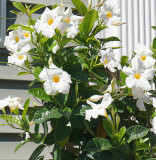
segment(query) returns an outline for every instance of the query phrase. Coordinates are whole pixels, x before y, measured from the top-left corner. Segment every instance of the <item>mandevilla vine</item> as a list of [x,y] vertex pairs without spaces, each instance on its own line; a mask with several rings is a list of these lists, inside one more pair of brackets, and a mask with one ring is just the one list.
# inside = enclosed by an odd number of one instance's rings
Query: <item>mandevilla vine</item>
[[[34,107],[28,110],[31,99],[26,100],[23,106],[20,98],[16,97],[13,98],[9,97],[0,101],[0,108],[4,113],[0,118],[5,119],[9,126],[15,129],[19,129],[23,131],[23,137],[26,133],[26,138],[15,148],[15,152],[24,144],[31,141],[39,145],[28,159],[33,160],[43,160],[45,156],[41,154],[45,147],[54,146],[50,154],[53,160],[147,160],[156,159],[156,114],[155,110],[156,104],[156,93],[154,87],[156,80],[155,72],[156,52],[156,37],[149,48],[138,43],[138,50],[135,51],[131,59],[122,55],[120,62],[116,60],[114,50],[115,48],[106,48],[105,44],[111,41],[119,41],[118,37],[96,38],[97,33],[113,25],[118,26],[124,24],[120,19],[120,12],[119,8],[108,1],[104,1],[92,8],[91,0],[87,8],[81,0],[72,0],[78,12],[78,15],[74,15],[70,7],[66,8],[62,2],[61,5],[55,5],[51,8],[41,4],[31,7],[15,1],[13,4],[19,11],[12,11],[12,13],[19,14],[25,14],[29,17],[27,26],[23,25],[11,25],[7,30],[11,30],[5,40],[5,46],[11,52],[8,58],[8,64],[23,69],[17,75],[32,74],[34,77],[34,81],[30,83],[28,92],[40,101],[40,106],[34,103]],[[42,8],[46,8],[37,21],[32,18],[32,14]],[[6,114],[5,107],[10,107],[10,114]],[[44,133],[40,133],[39,128],[43,125]],[[22,115],[19,115],[19,109],[22,109]],[[34,127],[34,131],[30,131],[30,126]],[[156,31],[156,27],[151,27]]]

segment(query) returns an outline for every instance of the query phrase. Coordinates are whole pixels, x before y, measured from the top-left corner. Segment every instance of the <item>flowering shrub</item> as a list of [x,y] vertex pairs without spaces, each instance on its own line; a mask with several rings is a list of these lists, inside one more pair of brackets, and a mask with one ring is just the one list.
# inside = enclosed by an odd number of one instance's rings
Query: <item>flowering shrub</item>
[[[109,3],[109,1],[104,1],[92,9],[91,0],[87,8],[80,0],[71,0],[80,14],[78,16],[73,14],[71,8],[65,8],[64,4],[58,5],[54,5],[52,9],[45,6],[40,4],[32,8],[29,6],[23,5],[19,2],[12,3],[20,12],[13,12],[17,14],[26,14],[29,18],[27,26],[21,25],[11,25],[7,30],[12,30],[5,39],[5,46],[11,52],[8,58],[8,65],[14,65],[24,70],[17,75],[32,74],[35,80],[28,85],[32,88],[27,91],[40,101],[40,105],[34,104],[30,111],[28,110],[30,99],[27,99],[23,107],[20,98],[13,98],[9,97],[0,101],[0,108],[4,113],[0,118],[4,119],[12,128],[19,129],[23,131],[22,135],[26,134],[26,139],[15,148],[15,152],[23,145],[31,140],[39,145],[30,157],[30,160],[41,160],[45,157],[41,154],[45,147],[54,146],[51,153],[53,160],[120,160],[132,160],[151,159],[156,158],[156,114],[155,110],[156,104],[154,85],[156,81],[155,75],[156,43],[156,38],[154,39],[150,48],[139,44],[137,50],[131,59],[123,55],[119,63],[115,58],[114,48],[106,48],[105,44],[111,41],[119,41],[118,37],[100,38],[96,38],[97,33],[113,25],[117,26],[125,23],[120,21],[119,8]],[[37,21],[33,20],[31,14],[44,7],[46,7],[45,10]],[[11,116],[6,114],[5,108],[10,107]],[[44,133],[40,133],[40,126],[43,125]],[[19,109],[22,109],[22,116],[19,116]],[[34,131],[30,131],[30,127],[34,126]],[[18,118],[12,116],[16,114]],[[156,30],[156,27],[151,27]],[[50,132],[47,131],[50,127]]]

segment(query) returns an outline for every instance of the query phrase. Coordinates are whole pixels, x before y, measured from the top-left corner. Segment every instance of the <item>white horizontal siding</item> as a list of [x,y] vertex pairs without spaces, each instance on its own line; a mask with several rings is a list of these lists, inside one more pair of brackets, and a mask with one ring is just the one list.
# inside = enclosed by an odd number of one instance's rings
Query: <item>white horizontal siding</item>
[[[28,160],[33,151],[37,148],[38,145],[39,147],[39,144],[34,144],[33,142],[29,142],[21,147],[15,154],[14,151],[15,147],[19,144],[20,141],[14,141],[16,140],[8,142],[6,141],[0,141],[0,160]],[[46,147],[41,154],[41,155],[45,155],[45,160],[52,159],[50,152],[52,152],[52,147]],[[0,135],[1,137],[1,133]],[[11,134],[10,136],[12,136]]]
[[[48,5],[61,4],[61,0],[9,0],[12,1],[17,1],[25,3],[42,4]],[[69,7],[69,6],[73,7],[74,6],[71,1],[72,0],[63,0],[64,4],[64,5]],[[88,2],[88,0],[82,0],[82,1],[86,6]]]

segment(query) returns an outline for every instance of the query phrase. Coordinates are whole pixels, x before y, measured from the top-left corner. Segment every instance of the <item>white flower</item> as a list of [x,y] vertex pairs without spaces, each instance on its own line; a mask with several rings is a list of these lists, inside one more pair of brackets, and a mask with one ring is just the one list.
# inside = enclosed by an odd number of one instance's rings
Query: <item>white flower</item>
[[127,75],[129,76],[126,79],[126,85],[130,88],[135,89],[140,88],[144,91],[145,90],[150,90],[151,88],[151,86],[148,80],[152,80],[154,76],[155,69],[145,69],[144,65],[143,67],[143,62],[139,59],[141,58],[135,57],[136,58],[132,59],[131,63],[132,67],[131,68],[129,67],[123,67],[123,72]]
[[12,99],[10,96],[2,100],[0,100],[0,109],[3,109],[4,107],[9,106],[10,110],[12,111],[17,108],[24,110],[24,109],[21,104],[22,100],[22,99],[18,97],[13,97]]
[[53,53],[55,54],[60,47],[58,44],[58,42],[52,49]]
[[57,8],[53,9],[55,10],[51,10],[48,8],[47,7],[41,16],[41,19],[38,19],[35,25],[35,28],[38,33],[40,33],[42,30],[42,34],[48,38],[52,38],[55,34],[55,29],[59,26],[61,22],[62,16],[58,16],[57,10],[59,9]]
[[31,60],[31,59],[29,55],[26,53],[30,50],[30,46],[28,45],[27,45],[24,47],[19,51],[18,51],[16,46],[15,45],[13,49],[12,47],[12,52],[14,53],[10,56],[8,56],[8,63],[11,63],[21,67],[25,65],[24,64],[27,59],[27,57],[30,62]]
[[156,116],[155,116],[152,121],[152,127],[153,125],[152,130],[156,135]]
[[150,47],[143,46],[145,45],[138,44],[137,47],[137,52],[136,50],[137,55],[135,56],[137,56],[142,60],[145,67],[148,68],[152,68],[155,64],[156,60],[152,57],[153,53],[149,48]]
[[[6,35],[4,44],[9,51],[12,51],[15,46],[19,51],[22,47],[23,47],[27,45],[28,44],[32,47],[30,48],[34,48],[34,46],[32,42],[31,41],[31,33],[28,31],[23,30],[22,27],[19,26],[18,29],[13,31],[9,32],[9,36],[7,36]],[[34,33],[32,33],[33,40],[35,41],[36,39],[36,37]]]
[[107,116],[106,109],[112,102],[113,100],[110,94],[109,93],[105,93],[103,97],[103,99],[101,103],[100,104],[96,104],[88,100],[87,101],[88,104],[91,105],[92,109],[84,111],[86,112],[85,118],[86,116],[85,120],[86,118],[89,122],[91,118],[91,117],[95,119],[100,115],[103,116]]
[[151,102],[151,101],[147,94],[145,94],[143,90],[141,89],[143,88],[135,88],[137,89],[132,89],[133,98],[136,99],[138,99],[136,104],[139,109],[143,111],[145,111],[146,110],[144,104],[145,103],[150,104]]
[[41,81],[45,81],[44,85],[43,85],[45,90],[47,94],[51,95],[55,95],[57,91],[63,94],[68,94],[69,92],[70,87],[70,83],[72,83],[71,78],[71,76],[66,72],[56,66],[52,63],[49,68],[48,70],[48,68],[44,68],[41,72],[39,76],[39,77]]
[[[116,7],[118,6],[112,5],[112,4],[108,2],[109,3],[105,2],[101,8],[99,14],[99,18],[100,18],[106,22],[107,20],[109,24],[109,22],[110,20],[112,24],[113,22],[114,21],[115,22],[116,21],[120,21],[118,20],[120,19],[116,20],[118,17],[119,19],[120,13],[120,8]],[[114,19],[115,17],[115,21],[114,20]]]
[[26,134],[25,139],[29,139],[30,137],[30,136],[29,132],[26,132]]
[[79,30],[79,28],[78,30],[79,26],[75,24],[73,25],[69,28],[67,30],[67,38],[73,38],[78,34]]
[[100,100],[100,99],[104,97],[99,95],[98,95],[94,95],[92,96],[87,100],[93,101],[91,102],[96,102]]
[[115,72],[117,70],[114,68],[118,68],[116,69],[121,70],[121,66],[119,62],[116,61],[114,57],[115,57],[115,55],[112,49],[110,48],[109,47],[106,51],[102,50],[100,52],[101,57],[100,61],[103,63],[105,68],[108,68],[111,72]]

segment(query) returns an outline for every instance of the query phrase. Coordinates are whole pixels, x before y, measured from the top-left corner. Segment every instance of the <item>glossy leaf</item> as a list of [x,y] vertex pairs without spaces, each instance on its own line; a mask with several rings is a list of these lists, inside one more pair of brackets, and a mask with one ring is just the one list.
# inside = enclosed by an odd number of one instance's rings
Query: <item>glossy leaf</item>
[[122,71],[121,70],[120,75],[121,79],[124,85],[127,83],[125,82],[127,77],[129,77]]
[[27,112],[29,107],[30,99],[28,99],[25,101],[24,108],[22,115],[22,119],[25,119],[26,117]]
[[6,30],[15,30],[19,28],[17,27],[20,27],[24,30],[32,32],[34,31],[34,29],[30,27],[17,24],[16,24],[9,26],[10,27]]
[[15,123],[19,125],[20,125],[20,121],[14,117],[10,118],[12,117],[9,115],[0,115],[0,119],[6,120],[10,122]]
[[35,12],[44,7],[46,6],[43,4],[39,4],[35,6],[30,10],[30,15]]
[[121,58],[121,62],[120,62],[122,67],[126,66],[128,59],[128,57],[126,56],[122,56]]
[[156,31],[156,26],[155,26],[150,27]]
[[101,31],[107,28],[107,26],[96,26],[92,32],[91,36],[95,36],[97,34]]
[[67,139],[70,133],[71,129],[68,125],[67,127],[68,121],[64,119],[60,119],[57,124],[55,129],[54,130],[54,135],[57,141],[63,141]]
[[143,137],[147,135],[149,131],[148,129],[140,125],[135,125],[137,126],[133,126],[127,129],[126,133],[125,134],[126,140],[129,144],[132,140],[135,140]]
[[19,76],[29,74],[31,73],[27,72],[20,72],[16,75]]
[[80,28],[83,32],[85,35],[89,35],[89,34],[91,31],[93,27],[95,22],[97,21],[98,17],[98,12],[95,10],[92,10],[88,11],[85,15],[85,17],[83,21],[80,26]]
[[42,144],[38,146],[33,152],[30,158],[28,159],[31,160],[37,160],[35,159],[39,156],[46,146],[43,144]]
[[39,76],[39,75],[42,70],[43,69],[39,67],[35,68],[37,67],[33,67],[33,73],[35,77],[38,81],[40,81]]
[[43,89],[39,88],[35,88],[31,89],[27,92],[29,93],[36,97],[37,98],[38,98],[45,101],[51,101],[51,96],[47,95],[45,91]]
[[23,5],[22,3],[18,2],[13,2],[13,4],[16,8],[22,12],[26,11],[26,9]]
[[87,142],[85,149],[83,150],[85,151],[89,151],[98,152],[111,149],[113,147],[111,143],[106,139],[102,138],[94,138]]
[[52,118],[60,118],[62,116],[58,109],[59,108],[51,109],[50,111],[46,108],[45,108],[41,109],[41,110],[36,112],[34,116],[33,121],[38,124],[42,123]]
[[15,152],[22,146],[31,140],[27,139],[25,140],[20,142],[16,147],[14,151]]
[[87,13],[87,8],[84,3],[80,0],[71,0],[72,2],[80,13],[83,15],[85,15],[86,11]]

